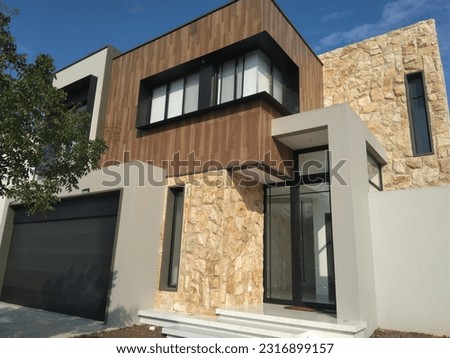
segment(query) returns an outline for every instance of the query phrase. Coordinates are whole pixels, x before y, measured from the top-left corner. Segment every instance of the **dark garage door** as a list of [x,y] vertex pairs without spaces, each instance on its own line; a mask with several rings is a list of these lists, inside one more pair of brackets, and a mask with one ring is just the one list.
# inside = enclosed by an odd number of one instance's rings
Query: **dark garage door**
[[63,200],[57,205],[56,210],[44,216],[38,215],[28,216],[24,207],[20,206],[13,207],[15,213],[14,228],[0,300],[2,301],[102,321],[104,320],[109,288],[111,281],[111,267],[120,192],[85,196]]

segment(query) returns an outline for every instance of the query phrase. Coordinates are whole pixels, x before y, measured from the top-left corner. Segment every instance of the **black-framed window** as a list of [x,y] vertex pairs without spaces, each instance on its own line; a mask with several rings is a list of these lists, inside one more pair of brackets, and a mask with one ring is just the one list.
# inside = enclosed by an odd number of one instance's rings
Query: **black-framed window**
[[433,147],[431,130],[428,113],[426,99],[423,74],[422,72],[419,72],[406,75],[407,96],[409,112],[413,155],[418,156],[432,154],[433,152]]
[[217,65],[212,65],[211,77],[200,76],[200,72],[195,72],[187,76],[178,78],[155,86],[148,91],[149,97],[149,109],[146,124],[152,124],[193,112],[200,108],[200,88],[205,93],[205,87],[209,87],[210,105],[218,105],[259,93],[266,92],[281,104],[285,106],[285,85],[282,73],[261,50],[254,50],[236,58],[231,59]]
[[282,73],[261,50],[255,50],[237,58],[224,62],[219,66],[217,90],[217,105],[258,93],[265,92],[269,94],[281,104],[285,106],[285,85]]
[[369,153],[367,153],[367,164],[368,172],[369,190],[373,190],[374,189],[380,191],[384,190],[383,189],[382,176],[381,164]]
[[191,117],[192,115],[205,113],[218,108],[223,108],[244,102],[259,97],[263,99],[284,115],[300,112],[299,85],[300,81],[299,68],[267,32],[263,32],[228,46],[199,58],[194,59],[141,80],[140,84],[136,123],[136,128],[142,130]]
[[67,106],[72,107],[77,106],[78,110],[82,110],[92,114],[93,110],[96,91],[97,83],[97,77],[91,75],[86,77],[72,83],[62,88],[66,93],[67,97],[66,100]]
[[183,223],[184,191],[184,187],[174,187],[168,189],[165,226],[161,266],[160,285],[160,290],[173,291],[177,291],[180,261],[181,243]]
[[[76,108],[77,111],[89,113],[92,120],[97,84],[97,76],[89,75],[70,84],[61,88],[66,94],[66,99],[65,103],[68,108]],[[43,178],[50,172],[55,160],[55,149],[50,146],[43,146],[43,159],[39,165],[35,169],[36,178]],[[85,126],[86,136],[89,137],[91,129],[91,121],[88,126]]]
[[150,104],[149,123],[155,123],[195,111],[198,109],[199,97],[199,73],[195,72],[185,77],[179,78],[172,81],[153,88],[150,100]]

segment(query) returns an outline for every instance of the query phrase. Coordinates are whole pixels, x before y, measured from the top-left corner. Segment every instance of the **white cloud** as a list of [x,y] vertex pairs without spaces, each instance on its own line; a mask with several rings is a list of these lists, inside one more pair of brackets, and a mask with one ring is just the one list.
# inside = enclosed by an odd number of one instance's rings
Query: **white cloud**
[[445,0],[436,0],[432,6],[428,0],[398,0],[388,3],[384,6],[381,17],[378,22],[358,25],[347,31],[335,32],[325,37],[320,40],[320,47],[333,48],[346,44],[354,42],[386,32],[403,26],[410,23],[412,19],[420,18],[425,14],[430,12],[431,8],[436,8],[436,5],[447,5]]
[[448,89],[450,90],[450,4],[448,0],[395,0],[385,4],[378,22],[360,24],[347,31],[337,31],[326,36],[321,39],[316,49],[319,52],[327,51],[352,43],[394,30],[421,20],[432,18],[436,20],[437,30],[441,55]]
[[347,11],[337,12],[333,12],[326,15],[322,17],[321,21],[324,22],[326,22],[339,19],[348,16],[352,11],[350,10],[345,10]]
[[145,11],[145,7],[142,6],[139,2],[140,1],[130,1],[126,3],[129,8],[129,13],[133,15],[142,13]]

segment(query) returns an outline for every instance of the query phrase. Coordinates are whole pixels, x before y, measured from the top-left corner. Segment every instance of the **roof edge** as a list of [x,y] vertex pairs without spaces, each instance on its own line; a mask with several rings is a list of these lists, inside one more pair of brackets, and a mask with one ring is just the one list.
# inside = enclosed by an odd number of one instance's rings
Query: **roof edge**
[[120,52],[122,52],[113,46],[108,44],[108,45],[105,46],[88,54],[77,60],[59,69],[54,73],[55,75],[67,69],[68,68],[73,66],[80,62],[81,62],[90,57],[106,49],[110,49],[114,51]]

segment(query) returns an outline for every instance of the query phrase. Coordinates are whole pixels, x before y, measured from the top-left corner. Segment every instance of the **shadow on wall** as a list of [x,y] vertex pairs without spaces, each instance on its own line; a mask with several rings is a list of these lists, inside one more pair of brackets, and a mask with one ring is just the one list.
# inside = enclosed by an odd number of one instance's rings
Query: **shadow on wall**
[[255,185],[255,182],[249,180],[249,178],[242,175],[236,173],[232,173],[231,175],[233,183],[243,202],[247,210],[261,214],[264,214],[263,199],[264,195],[262,193],[263,189],[261,184]]

